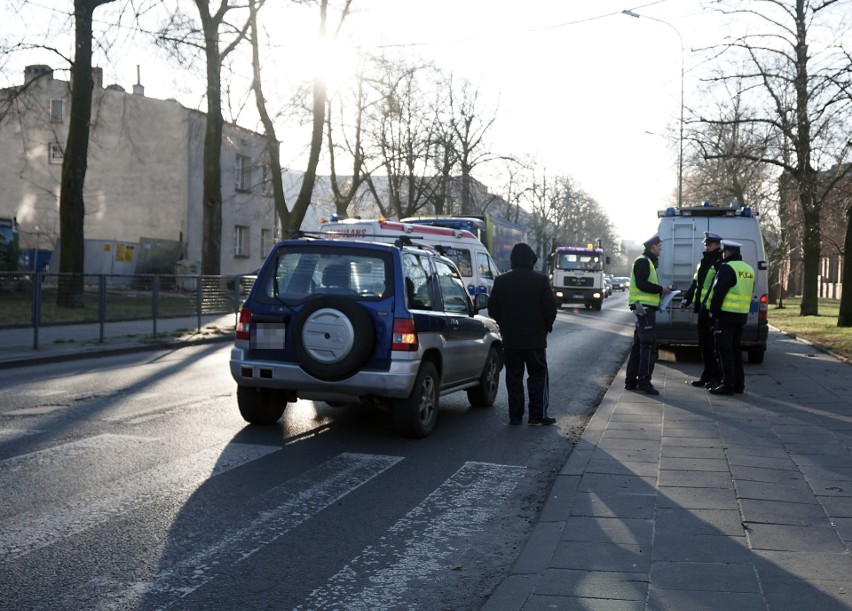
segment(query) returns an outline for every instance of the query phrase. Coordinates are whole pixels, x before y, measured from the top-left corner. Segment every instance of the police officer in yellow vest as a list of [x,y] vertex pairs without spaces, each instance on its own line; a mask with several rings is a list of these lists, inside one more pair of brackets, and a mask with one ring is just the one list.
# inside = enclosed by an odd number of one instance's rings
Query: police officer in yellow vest
[[716,395],[728,395],[744,392],[745,385],[741,344],[743,328],[746,323],[753,296],[755,274],[753,268],[743,260],[740,252],[742,245],[734,241],[722,240],[723,262],[716,275],[709,298],[710,313],[715,329],[715,344],[716,352],[722,371],[722,383],[708,391]]
[[717,234],[709,232],[704,232],[704,249],[701,261],[697,265],[693,280],[682,301],[680,307],[684,309],[692,305],[698,315],[697,324],[697,335],[699,349],[702,357],[703,369],[699,379],[691,381],[692,386],[708,388],[718,386],[721,381],[721,374],[716,357],[713,343],[714,331],[706,300],[718,269],[722,262],[721,237]]
[[670,289],[659,284],[656,268],[662,245],[659,235],[655,235],[643,243],[645,250],[634,262],[630,276],[629,299],[629,306],[636,316],[633,342],[627,363],[625,389],[636,390],[652,395],[658,395],[659,391],[654,388],[651,381],[656,358],[656,314],[662,296],[671,293]]

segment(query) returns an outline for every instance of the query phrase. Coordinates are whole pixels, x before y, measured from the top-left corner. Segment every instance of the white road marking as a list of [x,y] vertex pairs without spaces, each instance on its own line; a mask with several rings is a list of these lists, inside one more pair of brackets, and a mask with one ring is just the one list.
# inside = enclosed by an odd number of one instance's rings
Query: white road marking
[[[60,505],[36,505],[29,511],[4,519],[0,527],[0,556],[8,560],[48,546],[60,540],[85,531],[111,519],[148,504],[166,495],[190,494],[210,478],[279,450],[277,447],[240,444],[230,444],[223,447],[213,447],[113,482],[107,486],[75,497]],[[100,456],[126,451],[129,444],[150,443],[154,439],[117,435],[101,435],[0,461],[0,489],[10,489],[5,484],[26,475],[27,470],[58,470],[60,475],[65,472],[74,473],[74,464]]]
[[0,429],[0,442],[15,440],[29,435],[33,435],[43,432],[38,429]]
[[135,608],[142,599],[147,607],[164,608],[173,605],[216,577],[218,567],[227,567],[238,563],[270,544],[340,499],[365,484],[403,459],[399,457],[345,453],[333,458],[295,478],[267,492],[266,496],[285,498],[274,509],[261,512],[244,526],[225,533],[213,544],[160,569],[146,583],[126,584],[99,579],[92,581],[98,590],[98,609],[120,609]]
[[2,413],[3,416],[37,416],[53,414],[53,413],[68,409],[69,406],[65,404],[59,405],[35,406],[19,408],[3,412]]
[[365,610],[410,608],[408,590],[422,587],[437,576],[447,571],[449,560],[456,550],[458,541],[481,530],[481,525],[498,512],[524,475],[525,467],[469,462],[389,530],[376,546],[371,546],[329,580],[325,586],[314,591],[298,609],[328,609]]

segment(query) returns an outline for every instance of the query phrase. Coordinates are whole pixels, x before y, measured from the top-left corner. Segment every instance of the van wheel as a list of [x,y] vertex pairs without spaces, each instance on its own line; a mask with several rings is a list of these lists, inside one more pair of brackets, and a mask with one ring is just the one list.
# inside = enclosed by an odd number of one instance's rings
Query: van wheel
[[601,310],[602,306],[602,301],[595,301],[593,304],[593,306],[594,310],[599,311]]
[[471,388],[467,390],[468,399],[472,406],[477,407],[489,407],[493,405],[499,390],[500,372],[501,366],[500,359],[495,348],[492,347],[489,351],[480,379],[479,385]]
[[417,438],[424,438],[432,432],[436,421],[439,404],[440,377],[434,364],[429,361],[424,361],[421,365],[419,372],[410,396],[406,399],[397,401],[393,407],[394,422],[398,432],[403,436]]
[[282,394],[272,389],[254,388],[239,385],[237,389],[237,399],[240,412],[246,422],[257,425],[271,425],[278,421],[284,413],[287,403],[284,399]]
[[764,359],[765,351],[765,347],[759,346],[758,347],[748,348],[748,363],[759,364],[763,363]]
[[371,356],[375,345],[375,336],[371,318],[364,308],[350,299],[338,296],[322,296],[307,303],[293,318],[293,330],[290,336],[296,356],[301,367],[308,373],[317,378],[330,381],[343,379],[355,373]]

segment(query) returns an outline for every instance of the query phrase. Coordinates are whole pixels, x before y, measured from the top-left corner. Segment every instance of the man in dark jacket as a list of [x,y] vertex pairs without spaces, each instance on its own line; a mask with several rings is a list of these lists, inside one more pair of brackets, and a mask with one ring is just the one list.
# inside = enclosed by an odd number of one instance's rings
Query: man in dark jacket
[[511,425],[521,424],[525,409],[523,377],[526,369],[529,400],[529,425],[553,425],[557,420],[548,416],[549,388],[548,371],[546,357],[547,335],[551,330],[556,317],[557,307],[548,279],[545,275],[534,270],[534,266],[538,258],[530,246],[525,243],[518,243],[513,247],[510,257],[512,270],[497,277],[492,288],[488,306],[489,315],[499,323],[503,341],[503,355]]
[[703,364],[703,370],[698,380],[694,380],[690,383],[696,387],[716,387],[721,380],[721,373],[716,358],[713,341],[713,326],[706,300],[716,273],[722,262],[721,237],[717,234],[709,232],[704,232],[704,252],[701,260],[698,264],[692,282],[681,303],[683,310],[693,304],[694,310],[698,315],[697,324],[698,347],[701,353]]
[[744,392],[745,384],[741,343],[743,328],[747,321],[752,302],[755,276],[753,268],[743,260],[741,253],[742,244],[728,240],[722,240],[723,261],[716,275],[709,298],[709,309],[715,328],[715,344],[717,356],[722,370],[722,382],[717,386],[709,389],[710,394],[727,395]]
[[644,251],[634,262],[631,273],[628,302],[636,317],[633,342],[627,363],[625,389],[630,390],[637,390],[650,395],[658,395],[659,391],[655,389],[651,382],[656,358],[656,313],[661,301],[661,296],[671,293],[670,289],[659,284],[656,270],[662,246],[660,236],[656,234],[643,243]]

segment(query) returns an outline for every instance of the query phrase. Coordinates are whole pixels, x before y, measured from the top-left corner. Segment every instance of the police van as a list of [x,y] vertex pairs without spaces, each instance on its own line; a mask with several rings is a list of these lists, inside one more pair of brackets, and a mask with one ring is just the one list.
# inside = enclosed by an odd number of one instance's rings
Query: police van
[[[692,281],[698,262],[702,259],[704,233],[709,232],[742,244],[741,252],[743,260],[755,270],[756,277],[747,322],[743,332],[742,345],[750,363],[762,363],[766,349],[768,332],[767,312],[768,308],[768,266],[757,213],[746,207],[717,207],[705,202],[703,206],[674,208],[658,211],[659,223],[658,230],[662,245],[657,271],[660,284],[686,292]],[[665,311],[658,314],[656,332],[658,345],[697,345],[697,315],[692,308],[680,309],[682,294],[675,297]]]
[[470,231],[427,225],[387,220],[383,218],[373,220],[349,219],[324,221],[320,226],[320,232],[329,236],[392,243],[402,236],[406,236],[416,243],[422,243],[436,248],[454,262],[465,282],[469,293],[474,296],[478,293],[490,294],[495,278],[499,273],[497,266],[483,243]]

